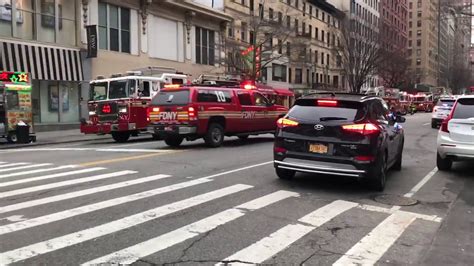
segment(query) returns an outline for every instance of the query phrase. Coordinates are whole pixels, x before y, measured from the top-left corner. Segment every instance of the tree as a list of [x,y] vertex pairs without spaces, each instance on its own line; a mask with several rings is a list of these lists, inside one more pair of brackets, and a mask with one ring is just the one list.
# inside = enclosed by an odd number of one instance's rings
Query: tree
[[383,81],[383,85],[390,88],[398,88],[408,81],[407,78],[407,72],[410,62],[404,51],[400,51],[396,50],[394,51],[383,50],[381,56],[381,61],[378,70],[379,75]]
[[356,23],[347,16],[341,19],[340,30],[336,32],[340,40],[336,45],[333,51],[342,64],[343,71],[347,79],[350,91],[356,93],[360,93],[362,87],[372,76],[376,74],[382,58],[382,52],[378,34],[372,31],[368,31],[369,36],[365,37],[356,34]]
[[261,70],[273,63],[283,64],[281,65],[295,64],[307,62],[306,52],[309,46],[309,35],[300,28],[306,22],[303,20],[287,22],[285,18],[292,17],[296,20],[301,19],[296,12],[292,12],[290,8],[276,12],[264,12],[262,3],[256,13],[246,14],[240,13],[234,15],[235,21],[240,22],[241,36],[230,36],[225,39],[225,49],[226,53],[225,64],[231,74],[242,76],[247,79],[254,80],[259,80],[261,77]]

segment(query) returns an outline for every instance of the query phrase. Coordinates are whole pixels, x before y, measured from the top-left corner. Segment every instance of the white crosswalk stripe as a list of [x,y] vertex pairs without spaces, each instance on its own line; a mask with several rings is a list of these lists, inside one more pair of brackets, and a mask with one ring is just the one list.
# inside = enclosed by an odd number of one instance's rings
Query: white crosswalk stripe
[[224,262],[235,261],[242,261],[256,263],[261,263],[273,256],[287,247],[313,230],[334,218],[338,215],[348,210],[357,206],[358,204],[341,200],[337,200],[305,216],[298,220],[299,224],[291,224],[284,227],[259,241],[240,251],[230,256],[223,260]]
[[[223,188],[207,189],[203,185],[215,181],[217,177],[272,163],[267,162],[194,179],[185,178],[167,185],[147,186],[153,182],[164,179],[171,181],[171,175],[155,173],[144,177],[136,177],[137,171],[127,170],[108,172],[106,168],[98,167],[64,170],[79,167],[67,165],[42,168],[53,164],[32,163],[22,162],[18,163],[0,162],[0,172],[6,172],[1,178],[7,178],[10,173],[18,179],[0,182],[0,188],[21,185],[0,193],[0,199],[41,191],[54,193],[54,189],[66,187],[67,191],[44,197],[40,194],[29,197],[22,201],[0,207],[0,214],[12,212],[1,218],[0,239],[8,239],[13,245],[7,251],[4,247],[0,256],[0,264],[18,262],[52,252],[58,252],[67,247],[80,249],[82,245],[72,246],[113,234],[127,234],[127,229],[137,226],[146,227],[148,222],[217,200],[248,201],[242,204],[232,204],[233,208],[207,215],[173,230],[166,231],[155,237],[147,237],[131,244],[99,254],[94,257],[86,257],[84,265],[93,265],[105,263],[107,265],[130,264],[151,255],[156,254],[193,238],[204,235],[219,227],[239,227],[243,217],[253,219],[251,212],[260,212],[264,207],[273,208],[281,204],[292,204],[299,199],[282,202],[286,199],[300,197],[299,193],[283,190],[252,196],[252,200],[226,196],[245,191],[254,187],[246,184],[233,184]],[[399,208],[388,208],[340,200],[336,200],[315,210],[311,210],[300,218],[293,221],[289,220],[271,233],[259,236],[236,250],[218,250],[222,256],[215,258],[219,265],[243,265],[248,262],[259,264],[267,262],[273,258],[278,262],[278,255],[301,242],[314,230],[326,230],[336,217],[346,212],[356,213],[353,209],[366,213],[383,213],[387,218],[377,225],[354,245],[343,252],[341,258],[334,258],[334,265],[374,265],[386,254],[390,252],[393,245],[418,218],[430,222],[441,222],[442,218],[435,215],[413,213]],[[98,225],[88,226],[76,232],[70,230],[64,235],[44,236],[33,242],[28,242],[20,246],[14,245],[16,233],[25,230],[40,230],[59,223],[69,223],[74,224],[84,216],[106,213],[106,209],[120,206],[126,209],[129,203],[150,199],[155,196],[176,191],[194,189],[201,191],[197,195],[163,205],[158,203],[151,209],[113,220],[106,220]],[[106,196],[104,200],[68,207],[76,199],[99,193]],[[33,207],[45,205],[59,202],[60,209],[47,212],[35,217]],[[74,189],[71,185],[84,184],[100,180],[108,180],[107,184]],[[148,190],[128,194],[125,189],[140,184]],[[94,171],[107,171],[102,174],[83,176]],[[47,173],[35,176],[31,174],[58,170],[58,173]],[[123,177],[127,180],[113,181],[115,177]],[[38,181],[50,181],[40,185],[33,183]],[[121,196],[107,197],[107,192]],[[53,180],[61,177],[67,177],[67,180]],[[193,212],[199,212],[201,208],[194,208]],[[15,212],[27,209],[27,213]],[[247,192],[254,193],[259,190],[251,190]],[[35,167],[40,169],[27,170]]]
[[135,171],[125,170],[123,171],[115,172],[82,178],[53,183],[20,189],[4,192],[0,193],[0,198],[4,198],[18,195],[23,194],[45,190],[55,188],[76,184],[83,183],[105,179],[110,178],[131,174],[138,173]]
[[227,223],[245,215],[249,211],[253,211],[290,197],[298,196],[297,193],[286,191],[278,191],[271,194],[251,201],[211,216],[163,235],[157,237],[136,245],[85,263],[85,265],[89,265],[106,263],[119,264],[130,264],[135,262],[141,258],[152,254],[204,233],[211,231],[219,226]]
[[29,178],[12,181],[0,183],[0,187],[4,187],[16,185],[26,183],[45,180],[60,177],[62,177],[86,173],[102,170],[106,169],[102,167],[95,167],[93,168],[89,168],[71,171],[53,174],[48,175]]
[[31,168],[46,166],[53,165],[50,163],[44,163],[40,164],[34,164],[30,165],[18,166],[10,168],[4,168],[0,169],[0,173],[2,172],[6,172],[10,171],[26,169]]
[[0,179],[3,178],[18,176],[46,172],[59,170],[71,168],[75,168],[78,166],[74,165],[66,165],[64,166],[60,166],[51,168],[39,169],[26,171],[18,172],[7,174],[0,175]]
[[391,215],[381,223],[359,242],[350,249],[346,254],[333,264],[337,266],[354,265],[374,265],[402,234],[405,230],[416,218],[416,216],[402,212],[398,212]]
[[2,168],[14,166],[25,165],[30,164],[25,162],[24,162],[21,162],[17,163],[9,163],[0,165],[0,168]]
[[158,218],[214,200],[226,196],[251,188],[249,185],[238,184],[232,186],[213,191],[190,198],[162,206],[143,212],[91,228],[34,244],[9,251],[0,254],[0,261],[8,263],[12,263],[30,258],[80,243],[103,236],[129,228]]

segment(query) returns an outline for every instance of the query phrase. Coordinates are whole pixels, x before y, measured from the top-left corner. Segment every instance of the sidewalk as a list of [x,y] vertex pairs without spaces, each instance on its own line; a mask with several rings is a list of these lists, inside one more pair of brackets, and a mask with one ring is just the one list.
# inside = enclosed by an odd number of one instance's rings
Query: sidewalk
[[40,132],[36,133],[36,137],[37,141],[33,143],[25,144],[10,144],[4,139],[0,139],[0,149],[7,149],[27,147],[45,145],[76,142],[89,141],[107,139],[111,139],[111,135],[98,135],[90,134],[92,135],[87,135],[80,133],[79,129],[71,129],[73,130],[50,131],[44,132]]

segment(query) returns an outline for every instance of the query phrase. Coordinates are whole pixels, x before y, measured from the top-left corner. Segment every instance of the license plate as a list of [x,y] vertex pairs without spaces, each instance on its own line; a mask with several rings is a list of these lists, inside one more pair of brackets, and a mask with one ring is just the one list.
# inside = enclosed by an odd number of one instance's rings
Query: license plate
[[167,126],[163,129],[166,131],[173,131],[174,130],[173,127],[169,126]]
[[320,144],[310,144],[309,147],[309,152],[322,154],[326,154],[328,151],[328,147],[326,145]]

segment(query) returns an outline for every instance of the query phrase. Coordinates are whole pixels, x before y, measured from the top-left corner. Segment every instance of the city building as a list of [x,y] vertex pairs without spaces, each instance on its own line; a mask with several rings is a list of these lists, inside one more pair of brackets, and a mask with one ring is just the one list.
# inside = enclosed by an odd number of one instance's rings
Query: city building
[[[361,41],[377,39],[379,35],[380,29],[379,23],[380,19],[380,0],[328,0],[327,2],[331,4],[346,15],[350,21],[351,25],[353,25],[353,29],[351,29],[351,33],[355,35],[353,36]],[[372,88],[380,86],[379,78],[375,73],[369,77],[367,82],[362,87],[361,91],[367,91]]]
[[[228,44],[235,43],[238,45],[229,47],[228,54],[234,52],[230,49],[238,49],[245,50],[254,45],[254,41],[258,38],[271,38],[269,45],[272,47],[265,50],[273,55],[266,56],[268,64],[262,67],[260,79],[270,85],[295,89],[331,89],[340,90],[344,89],[344,79],[341,68],[332,52],[336,42],[336,33],[339,29],[341,12],[325,1],[311,1],[285,0],[281,1],[225,0],[225,12],[234,18],[228,29],[227,40]],[[254,32],[259,29],[259,24],[266,24],[266,21],[274,22],[275,32]],[[228,74],[239,74],[234,67],[228,67]],[[295,59],[294,54],[302,55],[303,58]],[[288,38],[283,37],[287,33]]]
[[401,54],[405,54],[407,49],[408,37],[408,9],[407,0],[380,0],[380,32],[382,44],[382,48],[388,51],[394,52],[398,52]]
[[80,50],[81,46],[79,25],[81,21],[80,11],[81,7],[80,1],[74,0],[2,0],[0,4],[0,70],[7,71],[29,72],[32,85],[32,100],[33,118],[36,130],[44,130],[56,128],[65,128],[71,126],[77,126],[81,115],[80,99],[83,77],[83,71]]
[[439,4],[438,0],[408,0],[408,51],[410,59],[410,73],[412,73],[412,82],[416,84],[418,90],[429,90],[430,87],[437,86],[439,77],[438,46],[438,6]]
[[452,80],[452,75],[453,67],[455,39],[456,25],[455,21],[456,15],[451,9],[441,8],[440,12],[439,21],[439,41],[438,39],[439,47],[439,57],[438,64],[439,62],[438,77],[438,87],[450,88]]

